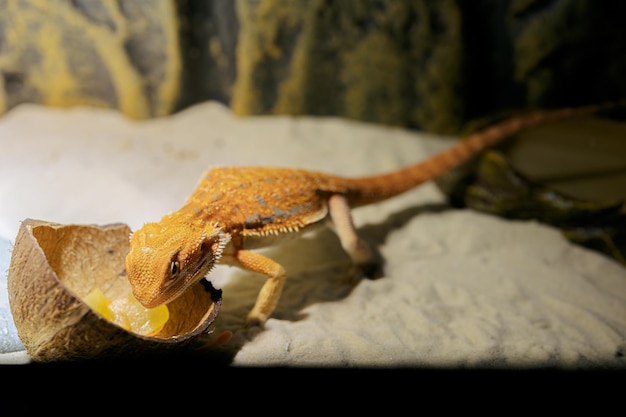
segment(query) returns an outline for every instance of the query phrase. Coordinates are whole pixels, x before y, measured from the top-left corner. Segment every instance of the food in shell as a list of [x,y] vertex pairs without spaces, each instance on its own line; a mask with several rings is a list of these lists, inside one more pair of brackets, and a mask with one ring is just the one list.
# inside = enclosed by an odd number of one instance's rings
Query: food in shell
[[122,356],[128,357],[153,352],[162,352],[200,345],[198,337],[211,332],[210,327],[217,315],[221,304],[221,292],[199,283],[180,297],[167,305],[167,320],[156,333],[149,335],[138,333],[116,324],[96,309],[91,308],[84,300],[95,290],[101,291],[112,304],[122,302],[132,292],[125,273],[125,257],[129,250],[130,228],[125,224],[97,225],[65,225],[30,219],[22,221],[13,249],[7,279],[11,311],[20,339],[33,361],[44,362]]

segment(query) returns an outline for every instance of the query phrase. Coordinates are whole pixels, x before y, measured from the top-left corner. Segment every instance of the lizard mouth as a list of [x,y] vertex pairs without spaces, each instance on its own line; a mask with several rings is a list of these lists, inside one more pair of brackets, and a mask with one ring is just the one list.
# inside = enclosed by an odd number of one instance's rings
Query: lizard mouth
[[188,279],[189,283],[191,283],[202,278],[207,275],[211,268],[211,265],[209,265],[209,257],[204,257],[197,265],[192,272],[187,275],[192,278]]
[[139,300],[141,304],[148,308],[153,308],[162,304],[166,304],[171,302],[177,298],[196,282],[200,281],[211,272],[215,265],[219,260],[222,254],[223,249],[230,240],[230,236],[220,234],[219,239],[203,244],[201,254],[194,263],[193,261],[184,266],[177,276],[172,279],[163,282],[154,294],[152,299],[145,302]]

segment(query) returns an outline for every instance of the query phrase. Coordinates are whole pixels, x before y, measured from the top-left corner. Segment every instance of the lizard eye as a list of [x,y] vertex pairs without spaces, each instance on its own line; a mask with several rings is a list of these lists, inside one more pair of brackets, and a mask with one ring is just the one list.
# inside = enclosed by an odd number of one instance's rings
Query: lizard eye
[[180,269],[180,265],[179,261],[171,261],[170,264],[170,275],[173,276],[177,275],[179,273]]

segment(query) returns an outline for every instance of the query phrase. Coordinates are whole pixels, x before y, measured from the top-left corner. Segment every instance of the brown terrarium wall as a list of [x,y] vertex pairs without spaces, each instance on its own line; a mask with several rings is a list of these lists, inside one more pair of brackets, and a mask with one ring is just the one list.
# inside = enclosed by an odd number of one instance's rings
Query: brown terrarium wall
[[237,115],[278,114],[334,116],[443,133],[456,133],[467,121],[497,112],[530,107],[554,107],[604,101],[626,96],[626,28],[621,21],[626,14],[626,3],[617,1],[571,0],[363,0],[339,1],[236,0],[184,1],[94,1],[0,0],[0,115],[21,103],[61,106],[85,105],[114,108],[130,117],[140,119],[165,116],[201,101],[216,100],[227,104]]

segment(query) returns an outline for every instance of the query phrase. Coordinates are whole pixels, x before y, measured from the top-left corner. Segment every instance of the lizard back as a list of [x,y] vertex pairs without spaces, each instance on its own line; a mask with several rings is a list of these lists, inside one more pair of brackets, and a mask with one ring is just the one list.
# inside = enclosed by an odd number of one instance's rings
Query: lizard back
[[272,243],[272,237],[281,234],[281,241],[291,232],[295,235],[301,231],[324,221],[328,213],[325,196],[330,193],[343,192],[347,189],[340,178],[331,175],[298,169],[250,166],[215,167],[206,173],[177,215],[203,222],[217,222],[226,232],[244,237],[247,247],[264,246]]
[[252,166],[246,167],[217,167],[207,172],[178,214],[190,219],[202,222],[217,222],[226,232],[246,238],[250,246],[264,246],[272,243],[271,237],[281,235],[281,241],[288,235],[316,225],[326,219],[328,213],[327,200],[331,194],[345,195],[352,208],[381,201],[402,193],[433,179],[465,162],[483,150],[520,131],[539,124],[592,113],[617,105],[606,104],[575,108],[533,112],[506,120],[472,135],[448,149],[425,160],[389,173],[356,178],[342,177],[325,173],[300,169]]

